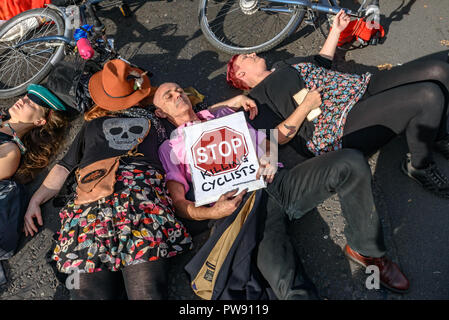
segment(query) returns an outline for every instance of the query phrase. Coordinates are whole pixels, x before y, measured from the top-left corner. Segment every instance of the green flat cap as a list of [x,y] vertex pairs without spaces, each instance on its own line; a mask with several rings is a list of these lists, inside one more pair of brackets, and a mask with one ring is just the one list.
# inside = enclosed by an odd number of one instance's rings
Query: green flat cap
[[30,84],[27,88],[28,96],[32,101],[44,107],[59,111],[66,111],[66,108],[59,98],[54,95],[51,91],[44,87],[40,85],[34,84]]

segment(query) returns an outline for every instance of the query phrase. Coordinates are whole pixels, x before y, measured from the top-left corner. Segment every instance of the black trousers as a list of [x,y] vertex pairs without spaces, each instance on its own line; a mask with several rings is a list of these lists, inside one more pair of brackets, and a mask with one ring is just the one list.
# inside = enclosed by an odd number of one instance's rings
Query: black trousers
[[361,150],[366,156],[375,152],[398,134],[405,133],[413,166],[417,168],[426,167],[432,160],[432,148],[433,142],[447,136],[447,127],[449,96],[449,64],[443,61],[430,60],[426,61],[414,61],[387,71],[383,71],[373,75],[363,99],[356,103],[348,115],[342,140],[343,147]]
[[128,300],[158,300],[167,299],[168,293],[168,286],[167,259],[160,259],[154,261],[141,263],[125,267],[122,271],[114,271],[104,270],[99,272],[79,274],[79,289],[70,289],[71,300],[115,300],[123,298],[125,291]]
[[349,246],[363,255],[373,257],[382,257],[386,252],[381,224],[375,207],[371,185],[371,172],[366,160],[361,152],[349,148],[324,154],[301,163],[290,169],[282,169],[278,171],[273,182],[267,186],[266,190],[269,195],[267,215],[263,238],[258,248],[257,265],[279,299],[307,299],[316,297],[314,291],[310,287],[288,233],[288,220],[299,219],[306,213],[334,194],[338,194],[341,205],[342,213],[346,221],[345,233]]

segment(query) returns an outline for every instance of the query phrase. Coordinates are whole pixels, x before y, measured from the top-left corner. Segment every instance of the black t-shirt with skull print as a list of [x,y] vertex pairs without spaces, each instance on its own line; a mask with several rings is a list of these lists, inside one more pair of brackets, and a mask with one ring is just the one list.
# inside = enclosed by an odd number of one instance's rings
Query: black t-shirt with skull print
[[66,155],[58,163],[70,171],[77,167],[82,168],[97,161],[125,154],[138,143],[138,138],[145,138],[136,150],[144,155],[136,158],[123,158],[124,161],[131,160],[135,160],[144,161],[163,173],[163,167],[158,157],[158,142],[156,128],[152,125],[149,132],[148,131],[150,124],[148,120],[144,118],[120,117],[110,117],[108,116],[95,119],[84,123],[80,131],[74,140]]

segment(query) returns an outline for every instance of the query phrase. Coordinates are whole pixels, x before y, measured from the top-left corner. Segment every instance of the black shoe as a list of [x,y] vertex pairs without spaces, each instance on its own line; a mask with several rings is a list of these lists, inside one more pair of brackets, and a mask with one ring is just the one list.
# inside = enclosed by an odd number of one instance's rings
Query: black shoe
[[427,190],[441,197],[445,198],[449,198],[449,179],[441,172],[440,172],[435,163],[430,164],[429,166],[423,169],[418,169],[414,168],[411,164],[410,154],[407,154],[407,156],[401,167],[403,172],[408,176],[423,186]]
[[434,149],[440,153],[447,159],[449,160],[449,136],[446,136],[446,137],[442,139],[435,142],[434,145]]

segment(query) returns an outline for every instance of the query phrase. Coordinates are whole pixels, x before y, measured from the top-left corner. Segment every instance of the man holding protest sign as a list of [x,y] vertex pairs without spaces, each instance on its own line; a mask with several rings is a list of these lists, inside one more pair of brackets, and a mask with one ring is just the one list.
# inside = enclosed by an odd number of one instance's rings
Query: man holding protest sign
[[[371,186],[371,172],[361,152],[349,149],[344,149],[319,156],[278,170],[272,161],[261,161],[262,172],[268,185],[264,190],[268,194],[266,219],[262,239],[258,246],[257,266],[273,290],[278,299],[294,299],[315,298],[315,289],[308,287],[304,272],[287,232],[288,220],[298,219],[329,197],[336,193],[339,195],[343,214],[346,220],[347,227],[345,233],[348,243],[344,251],[351,258],[355,256],[368,265],[373,264],[379,266],[381,283],[387,288],[401,292],[407,291],[409,283],[396,264],[385,257],[385,249],[381,225],[373,200]],[[170,139],[164,142],[159,149],[159,156],[166,172],[167,186],[179,216],[193,220],[219,219],[230,215],[237,209],[244,198],[246,192],[237,193],[232,191],[221,195],[217,202],[210,206],[196,207],[187,195],[191,189],[192,179],[190,167],[186,160],[185,139],[181,128],[193,125],[196,120],[202,122],[232,114],[232,110],[225,108],[217,109],[212,112],[205,110],[195,114],[188,98],[180,86],[174,83],[164,83],[157,90],[154,97],[155,112],[158,117],[167,119],[177,127]],[[248,124],[256,148],[264,145],[267,141],[265,133],[257,132]],[[275,128],[279,130],[280,142],[287,143],[291,139],[282,122]],[[257,117],[268,117],[276,115],[264,114]],[[273,140],[269,147],[273,151]]]

